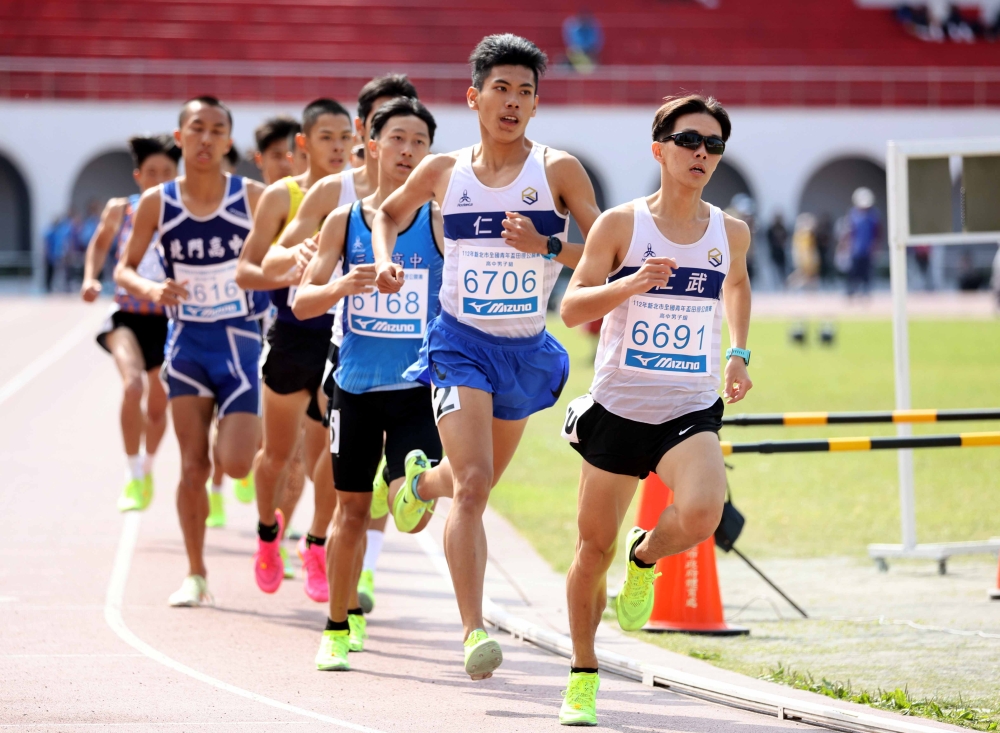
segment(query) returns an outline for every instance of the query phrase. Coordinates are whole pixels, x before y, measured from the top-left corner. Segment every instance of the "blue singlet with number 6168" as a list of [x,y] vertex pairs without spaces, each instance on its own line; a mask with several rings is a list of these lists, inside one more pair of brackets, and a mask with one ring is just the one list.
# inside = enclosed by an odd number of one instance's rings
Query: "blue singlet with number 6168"
[[[431,203],[419,210],[410,226],[398,236],[392,259],[404,267],[404,285],[398,293],[384,294],[375,289],[368,293],[353,295],[344,300],[343,318],[344,336],[334,377],[341,389],[354,394],[392,387],[409,387],[413,384],[403,379],[402,374],[417,358],[429,320],[438,315],[443,265],[443,258],[436,245],[432,228]],[[344,273],[348,275],[352,266],[374,263],[369,226],[364,217],[362,204],[359,200],[352,207],[345,236]]]

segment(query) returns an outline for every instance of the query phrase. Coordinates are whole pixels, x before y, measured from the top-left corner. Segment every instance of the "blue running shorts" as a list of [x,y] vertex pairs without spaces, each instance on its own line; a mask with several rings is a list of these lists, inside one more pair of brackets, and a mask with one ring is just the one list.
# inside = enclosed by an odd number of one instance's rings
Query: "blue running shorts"
[[403,375],[405,379],[436,387],[466,386],[493,394],[493,417],[505,420],[520,420],[556,404],[570,372],[567,352],[551,334],[544,330],[536,336],[524,338],[497,337],[461,323],[450,314],[444,312],[428,323],[426,335],[416,363],[410,366]]
[[219,420],[229,413],[243,412],[259,415],[261,397],[259,369],[262,341],[257,322],[249,320],[236,325],[224,324],[194,324],[171,320],[164,363],[160,374],[166,383],[169,399],[184,396],[213,397],[217,403]]

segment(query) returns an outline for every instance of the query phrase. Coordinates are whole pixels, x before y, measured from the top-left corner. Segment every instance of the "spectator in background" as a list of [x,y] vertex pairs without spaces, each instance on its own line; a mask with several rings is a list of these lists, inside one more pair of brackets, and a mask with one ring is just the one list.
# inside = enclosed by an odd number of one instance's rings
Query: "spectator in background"
[[814,234],[815,243],[819,259],[819,275],[821,283],[827,283],[832,281],[835,275],[834,256],[835,242],[834,238],[833,223],[830,215],[824,212],[817,217],[816,226]]
[[794,289],[815,289],[818,281],[819,267],[819,258],[815,239],[816,217],[808,212],[799,214],[796,220],[792,243],[792,260],[794,269],[788,279],[789,286]]
[[752,197],[745,193],[739,193],[733,196],[729,208],[724,212],[746,223],[750,231],[751,237],[751,243],[746,254],[746,261],[748,276],[752,282],[755,278],[755,267],[754,246],[756,231],[756,223],[755,218],[756,204]]
[[783,289],[788,275],[787,260],[787,249],[788,231],[780,211],[776,211],[766,232],[770,257],[776,273],[776,280]]
[[73,236],[73,221],[69,215],[62,215],[55,218],[44,234],[46,261],[45,286],[47,292],[52,292],[56,275],[60,270],[64,270],[67,253]]
[[603,31],[599,23],[588,10],[584,9],[577,14],[566,18],[563,24],[563,38],[566,49],[567,58],[575,70],[580,73],[590,73],[599,61],[599,57],[604,41]]
[[998,247],[997,252],[994,258],[992,265],[991,287],[994,295],[994,301],[998,314],[1000,314],[1000,247]]
[[868,187],[860,187],[853,192],[852,199],[853,207],[848,215],[848,227],[850,246],[851,265],[847,283],[847,296],[854,296],[860,289],[865,295],[870,294],[872,261],[872,253],[881,233],[881,225],[878,212],[874,205],[876,200],[874,194]]
[[929,292],[933,290],[933,284],[930,272],[930,263],[931,247],[928,245],[920,245],[912,248],[913,255],[924,284],[924,289]]

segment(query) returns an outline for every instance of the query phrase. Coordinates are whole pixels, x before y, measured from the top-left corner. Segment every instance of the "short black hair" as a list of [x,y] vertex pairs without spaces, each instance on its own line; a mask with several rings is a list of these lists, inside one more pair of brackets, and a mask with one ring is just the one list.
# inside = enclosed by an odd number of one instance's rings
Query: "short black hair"
[[536,93],[540,76],[546,71],[548,60],[546,54],[528,39],[509,33],[489,35],[483,38],[470,55],[469,60],[472,70],[472,83],[475,88],[481,90],[490,72],[494,67],[504,65],[521,66],[531,69],[534,73]]
[[402,97],[418,98],[418,94],[416,89],[405,74],[397,74],[392,73],[374,78],[364,85],[358,95],[358,118],[364,123],[371,112],[375,101],[380,98],[387,97],[391,98]]
[[234,144],[227,152],[224,157],[234,169],[239,165],[241,158],[238,150]]
[[665,136],[673,133],[676,120],[682,116],[690,114],[706,114],[716,119],[721,127],[723,140],[728,142],[731,132],[731,122],[727,112],[721,104],[713,97],[706,98],[699,95],[691,95],[664,98],[664,104],[660,106],[655,115],[652,127],[652,137],[654,141],[662,142]]
[[178,127],[182,127],[188,116],[190,104],[199,103],[204,105],[221,109],[226,115],[230,130],[231,131],[233,127],[233,117],[230,109],[216,97],[208,95],[204,95],[189,99],[183,105],[180,112],[179,117]]
[[288,140],[301,130],[301,126],[298,121],[288,116],[280,115],[266,120],[255,129],[255,139],[258,152],[263,153],[272,145],[280,140]]
[[351,116],[347,109],[337,101],[327,98],[321,98],[313,101],[306,106],[303,112],[302,123],[302,132],[308,136],[313,127],[321,116],[325,114],[345,116],[349,122],[353,122]]
[[162,154],[171,159],[175,164],[179,162],[182,150],[176,144],[172,136],[165,134],[153,136],[134,136],[128,139],[128,143],[136,169],[140,169],[145,161],[153,155]]
[[376,112],[372,120],[371,135],[372,139],[377,139],[389,119],[400,116],[414,116],[424,121],[428,128],[430,143],[433,144],[436,127],[436,121],[428,109],[417,99],[410,97],[397,97],[383,104]]

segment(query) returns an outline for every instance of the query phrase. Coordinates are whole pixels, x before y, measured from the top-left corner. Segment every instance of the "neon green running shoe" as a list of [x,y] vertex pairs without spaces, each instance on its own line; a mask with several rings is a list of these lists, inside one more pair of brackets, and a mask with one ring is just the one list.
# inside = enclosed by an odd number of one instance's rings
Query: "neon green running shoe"
[[367,629],[367,622],[364,616],[359,614],[348,614],[348,622],[350,627],[349,636],[349,652],[361,652],[364,648],[364,641],[368,638]]
[[206,527],[213,528],[218,528],[225,527],[226,523],[226,517],[224,503],[224,498],[222,493],[214,493],[207,487],[209,502],[209,513],[206,519]]
[[596,695],[600,685],[599,675],[595,673],[570,672],[567,689],[563,692],[564,698],[559,714],[560,725],[575,726],[597,726],[596,707]]
[[385,516],[389,512],[388,501],[389,486],[384,477],[384,473],[387,463],[386,455],[383,455],[377,469],[373,484],[373,493],[371,505],[371,517],[374,519],[379,519]]
[[315,658],[316,668],[322,671],[350,671],[350,665],[348,660],[350,631],[344,630],[328,630],[323,632],[320,648]]
[[503,658],[501,647],[497,641],[490,638],[483,629],[475,629],[464,643],[465,651],[465,670],[474,681],[487,678],[502,664]]
[[[630,558],[627,563],[627,573],[625,582],[616,599],[616,608],[618,623],[623,630],[632,631],[640,629],[648,622],[652,612],[654,600],[654,580],[660,575],[655,572],[655,568],[641,568]],[[634,546],[645,536],[645,530],[639,527],[634,527],[629,532],[626,539],[626,557],[631,558]]]
[[295,569],[290,561],[289,555],[284,546],[279,546],[279,552],[283,565],[283,577],[286,579],[295,579]]
[[413,489],[413,484],[416,478],[430,468],[430,463],[422,450],[416,449],[407,454],[405,461],[405,476],[403,484],[396,496],[393,505],[393,516],[396,527],[402,532],[407,533],[412,532],[420,522],[425,512],[433,505],[433,501],[424,501],[418,498]]
[[147,473],[143,479],[143,492],[144,502],[143,509],[147,508],[150,504],[154,495],[154,485],[152,473]]
[[370,570],[363,570],[360,575],[359,582],[357,588],[359,599],[359,604],[365,614],[371,613],[375,606],[374,583],[374,573]]
[[244,478],[234,480],[234,493],[238,501],[246,504],[251,503],[255,500],[255,485],[253,473],[251,472]]
[[145,494],[142,479],[131,479],[126,484],[117,502],[117,507],[120,512],[134,511],[141,511],[145,509],[148,504],[145,499]]

